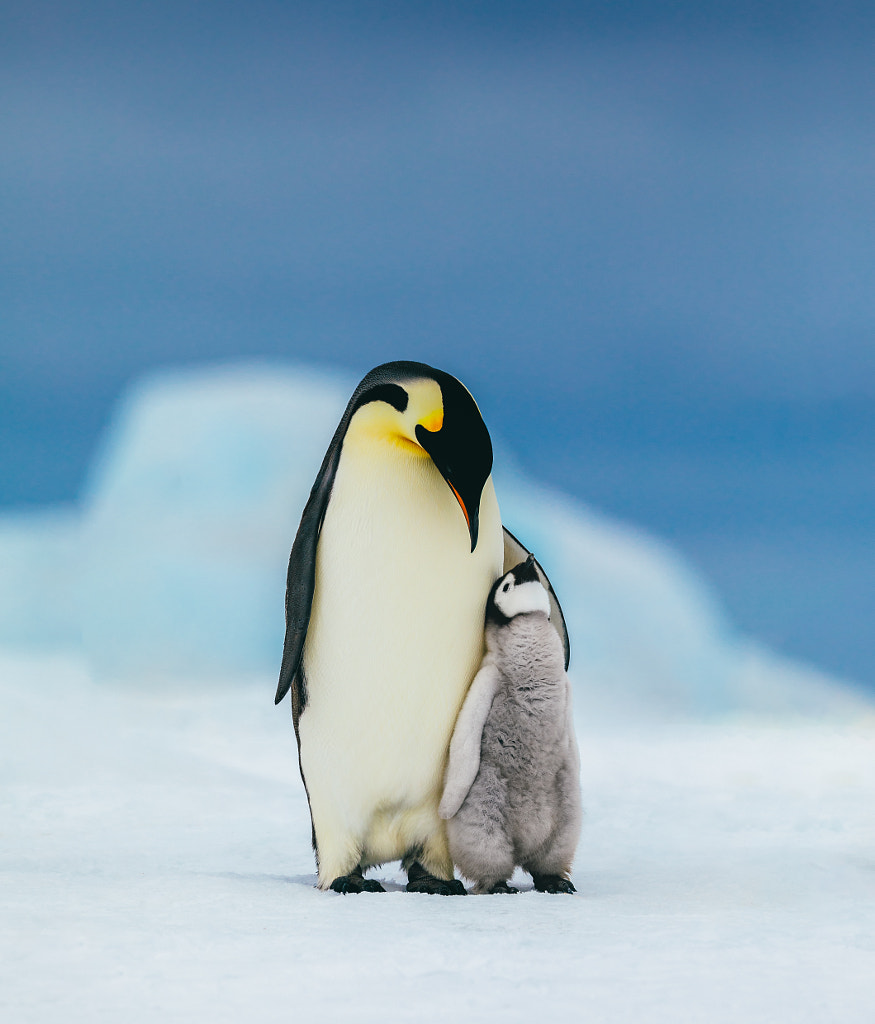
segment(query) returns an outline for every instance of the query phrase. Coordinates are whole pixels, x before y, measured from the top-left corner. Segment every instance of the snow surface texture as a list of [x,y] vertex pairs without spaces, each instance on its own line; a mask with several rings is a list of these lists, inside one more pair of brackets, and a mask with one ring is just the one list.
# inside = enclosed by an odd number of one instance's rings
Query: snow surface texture
[[316,891],[306,801],[299,781],[290,718],[270,705],[271,675],[247,685],[158,691],[98,684],[67,659],[0,657],[0,830],[0,1018],[5,1022],[137,1022],[548,1021],[784,1024],[870,1024],[875,1000],[875,719],[660,723],[619,731],[578,721],[586,820],[573,876],[578,896],[542,896],[520,874],[521,895],[444,898],[403,893],[395,866],[373,872],[390,892],[343,896]]
[[[98,677],[145,681],[180,676],[208,683],[253,672],[277,672],[282,648],[285,569],[299,516],[354,381],[310,370],[263,366],[241,366],[158,375],[144,381],[124,400],[98,457],[80,511],[0,519],[0,644],[26,650],[69,650],[81,653]],[[573,653],[571,671],[579,700],[591,713],[679,715],[719,713],[741,708],[818,711],[835,703],[836,689],[815,672],[775,657],[734,635],[703,584],[669,548],[543,489],[514,468],[512,459],[498,448],[494,474],[504,522],[535,553],[552,578],[569,623]]]

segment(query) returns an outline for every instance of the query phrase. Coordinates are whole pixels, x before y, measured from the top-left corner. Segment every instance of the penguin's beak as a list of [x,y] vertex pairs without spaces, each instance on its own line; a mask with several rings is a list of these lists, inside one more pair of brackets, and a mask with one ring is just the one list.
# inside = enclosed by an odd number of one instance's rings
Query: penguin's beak
[[[456,498],[464,516],[469,532],[472,553],[476,547],[479,530],[479,510],[480,496],[484,481],[478,481],[474,487],[464,481],[465,474],[455,472],[447,441],[442,430],[432,431],[421,423],[415,427],[417,441],[430,457]],[[464,459],[460,463],[460,468],[464,469]]]
[[471,551],[473,552],[476,546],[479,529],[479,517],[477,508],[474,510],[473,517],[466,506],[465,501],[451,480],[447,477],[444,478],[455,496],[460,506],[465,518],[468,527],[471,540]]
[[540,582],[534,554],[530,553],[524,563],[519,566],[514,568],[513,572],[515,583],[518,585],[531,582]]

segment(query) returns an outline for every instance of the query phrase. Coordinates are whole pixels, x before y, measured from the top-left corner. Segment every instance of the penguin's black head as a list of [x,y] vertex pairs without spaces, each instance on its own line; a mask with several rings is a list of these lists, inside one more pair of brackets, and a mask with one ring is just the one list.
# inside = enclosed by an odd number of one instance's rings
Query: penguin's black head
[[504,626],[517,615],[543,611],[549,619],[551,613],[549,595],[540,580],[535,563],[534,555],[530,554],[527,559],[511,569],[494,583],[487,602],[487,620]]
[[359,409],[372,403],[385,403],[393,411],[384,416],[377,411],[367,410],[375,432],[380,432],[383,439],[428,455],[455,496],[467,523],[473,552],[477,544],[481,494],[492,470],[493,454],[490,436],[475,401],[468,390],[453,376],[422,363],[399,361],[378,366],[363,378],[352,398],[346,414],[350,417]]

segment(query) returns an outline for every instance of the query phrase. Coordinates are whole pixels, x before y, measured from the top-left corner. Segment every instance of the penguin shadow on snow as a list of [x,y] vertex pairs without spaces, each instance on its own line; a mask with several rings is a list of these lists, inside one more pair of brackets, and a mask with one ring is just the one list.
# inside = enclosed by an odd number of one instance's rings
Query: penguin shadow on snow
[[[258,883],[268,882],[302,887],[307,890],[314,890],[318,888],[318,877],[315,873],[296,875],[284,875],[264,873],[228,872],[205,873],[210,877],[219,878],[237,882]],[[406,893],[406,883],[398,878],[373,876],[387,893]],[[513,889],[520,894],[538,893],[529,878],[518,871],[512,880]],[[467,894],[474,894],[473,888],[466,886]],[[335,892],[333,895],[342,895]]]
[[[318,889],[318,877],[316,873],[293,875],[285,875],[268,873],[224,871],[226,872],[197,872],[198,875],[246,883],[277,883],[283,885],[299,886],[307,890]],[[381,877],[376,879],[386,892],[405,892],[405,884],[390,877]]]
[[225,872],[195,872],[198,876],[224,879],[239,882],[273,883],[298,885],[310,888],[315,887],[317,875],[313,874],[297,875],[287,875],[258,872],[223,871]]
[[[373,872],[368,876],[372,880],[378,882],[385,893],[403,893],[407,895],[418,895],[408,893],[405,880],[392,874],[384,875]],[[269,878],[273,880],[299,885],[309,888],[318,888],[318,876],[314,873],[309,875],[287,876],[245,876],[228,874],[227,877]],[[531,877],[521,871],[517,871],[511,880],[511,886],[507,891],[516,894],[540,894],[533,884]],[[475,890],[474,883],[469,880],[462,880],[467,895],[479,895]],[[346,895],[335,891],[330,894],[337,896]],[[496,890],[492,895],[500,894],[502,890]],[[574,895],[581,895],[574,890]]]

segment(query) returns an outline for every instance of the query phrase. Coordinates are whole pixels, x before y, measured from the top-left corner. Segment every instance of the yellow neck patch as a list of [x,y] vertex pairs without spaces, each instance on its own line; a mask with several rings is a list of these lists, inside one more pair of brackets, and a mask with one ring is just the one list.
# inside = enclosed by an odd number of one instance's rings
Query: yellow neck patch
[[432,434],[442,428],[444,416],[441,391],[436,381],[422,379],[403,384],[409,398],[407,408],[401,412],[388,403],[381,401],[367,403],[358,410],[352,418],[345,442],[353,444],[364,442],[387,441],[405,450],[427,458],[427,453],[416,441],[416,427],[421,426]]

